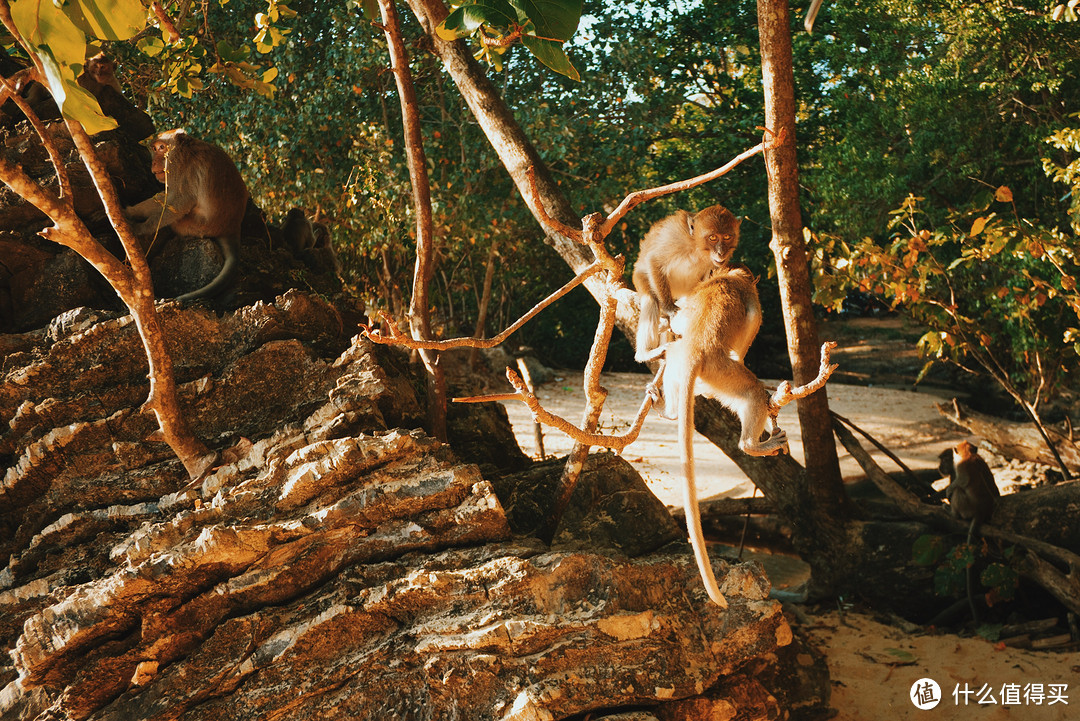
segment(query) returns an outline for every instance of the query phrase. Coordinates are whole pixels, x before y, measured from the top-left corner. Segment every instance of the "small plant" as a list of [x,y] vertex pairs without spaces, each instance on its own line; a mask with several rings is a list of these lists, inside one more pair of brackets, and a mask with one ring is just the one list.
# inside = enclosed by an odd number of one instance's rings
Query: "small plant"
[[935,594],[946,597],[959,597],[967,591],[969,569],[974,569],[981,561],[986,562],[979,574],[979,578],[987,606],[992,607],[998,603],[1013,600],[1020,575],[1008,563],[1014,555],[1015,547],[1007,547],[1001,554],[1004,563],[993,559],[985,540],[977,538],[972,543],[962,542],[954,545],[944,536],[925,534],[916,540],[913,547],[913,563],[923,567],[936,567],[934,575]]

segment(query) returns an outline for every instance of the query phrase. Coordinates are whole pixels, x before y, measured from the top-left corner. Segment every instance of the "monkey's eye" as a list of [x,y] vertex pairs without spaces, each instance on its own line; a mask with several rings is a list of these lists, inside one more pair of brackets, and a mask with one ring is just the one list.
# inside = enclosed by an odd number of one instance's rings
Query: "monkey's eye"
[[708,243],[714,244],[718,242],[718,239],[717,235],[713,234],[707,238]]

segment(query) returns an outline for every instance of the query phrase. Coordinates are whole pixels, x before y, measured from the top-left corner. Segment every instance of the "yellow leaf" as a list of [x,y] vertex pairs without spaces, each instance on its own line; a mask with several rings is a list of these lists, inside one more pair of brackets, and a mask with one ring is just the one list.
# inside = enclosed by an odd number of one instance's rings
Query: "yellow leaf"
[[1006,186],[999,186],[995,192],[995,200],[1002,202],[1010,202],[1014,199],[1011,190]]
[[973,237],[981,233],[987,223],[987,219],[982,217],[978,217],[973,223],[969,235]]

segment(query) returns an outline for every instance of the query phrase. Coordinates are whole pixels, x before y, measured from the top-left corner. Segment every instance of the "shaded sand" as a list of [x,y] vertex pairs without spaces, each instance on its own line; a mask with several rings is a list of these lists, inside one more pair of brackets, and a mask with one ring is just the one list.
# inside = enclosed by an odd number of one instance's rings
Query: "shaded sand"
[[[1080,718],[1080,657],[1076,653],[1038,652],[1009,648],[978,638],[964,638],[953,635],[910,634],[861,614],[831,612],[818,616],[808,616],[809,624],[801,626],[812,642],[826,654],[832,682],[830,706],[839,712],[833,721],[927,720],[960,721],[975,719],[982,721],[1063,721]],[[941,689],[939,704],[934,709],[920,710],[909,699],[913,684],[925,678],[934,679]],[[1053,703],[1051,684],[1063,686],[1064,702]],[[965,704],[964,689],[974,690]],[[1003,689],[1016,697],[1003,699]],[[1037,703],[1041,689],[1042,703]]]

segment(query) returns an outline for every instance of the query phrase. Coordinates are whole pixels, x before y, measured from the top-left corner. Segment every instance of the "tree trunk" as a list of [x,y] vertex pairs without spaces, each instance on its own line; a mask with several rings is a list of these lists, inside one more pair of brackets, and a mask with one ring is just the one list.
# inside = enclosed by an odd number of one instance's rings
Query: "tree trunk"
[[[409,314],[411,333],[416,340],[431,340],[429,286],[434,270],[434,244],[430,186],[418,114],[418,106],[394,0],[379,0],[384,32],[387,38],[393,71],[398,90],[405,133],[405,146],[413,195],[416,226],[417,255]],[[441,441],[447,440],[445,376],[440,366],[438,352],[421,349],[419,353],[427,370],[428,420],[428,432]]]
[[[789,352],[796,386],[810,381],[818,373],[820,345],[812,306],[807,254],[803,237],[798,192],[798,174],[795,135],[795,107],[790,20],[788,0],[758,0],[758,18],[765,104],[765,126],[774,132],[787,131],[786,143],[765,153],[768,175],[768,193],[773,235],[770,245],[775,257]],[[825,387],[797,402],[807,474],[810,481],[810,492],[824,508],[837,508],[844,496],[826,391]]]

